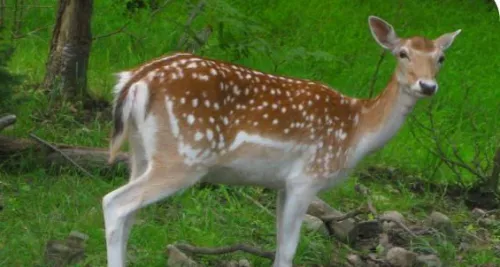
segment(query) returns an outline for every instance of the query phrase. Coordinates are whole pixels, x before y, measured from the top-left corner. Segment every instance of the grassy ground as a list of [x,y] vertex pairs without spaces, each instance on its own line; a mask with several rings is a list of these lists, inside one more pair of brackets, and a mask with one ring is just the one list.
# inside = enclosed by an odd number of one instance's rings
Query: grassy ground
[[[360,97],[368,97],[370,80],[380,53],[367,28],[367,16],[373,14],[388,19],[402,36],[418,34],[433,38],[460,28],[462,32],[448,53],[445,65],[439,78],[441,90],[432,101],[424,101],[417,106],[416,114],[421,114],[431,102],[438,129],[446,129],[466,160],[472,159],[475,142],[487,154],[492,154],[494,147],[500,144],[499,126],[500,98],[498,71],[500,40],[498,14],[493,5],[482,1],[450,0],[373,1],[349,0],[273,1],[256,4],[250,1],[236,0],[230,1],[212,0],[193,25],[197,28],[210,24],[216,27],[224,23],[224,38],[215,35],[199,54],[241,63],[266,71],[322,80],[348,94]],[[71,172],[55,173],[46,171],[26,158],[15,171],[1,165],[0,174],[0,190],[4,208],[0,213],[0,266],[30,266],[40,263],[46,240],[64,238],[73,228],[90,235],[87,262],[92,266],[103,266],[105,261],[104,241],[100,203],[102,196],[125,181],[123,176],[90,179]],[[274,248],[274,218],[235,193],[236,189],[222,188],[214,190],[192,189],[143,211],[131,237],[130,248],[133,266],[164,266],[164,249],[166,244],[182,240],[200,245],[213,246],[233,243],[245,240],[270,249]],[[105,114],[97,114],[90,119],[82,119],[79,113],[72,112],[71,103],[60,106],[53,102],[53,98],[32,89],[42,80],[55,9],[53,1],[42,0],[39,5],[50,7],[25,9],[21,32],[30,34],[14,41],[16,52],[9,69],[25,76],[25,84],[16,90],[19,103],[13,111],[20,117],[17,126],[2,133],[22,137],[31,130],[48,141],[106,147],[110,124]],[[118,1],[95,1],[92,28],[97,39],[93,43],[89,72],[89,82],[93,96],[109,99],[114,80],[111,74],[171,51],[176,44],[190,9],[183,1],[175,1],[153,16],[144,11],[127,16]],[[402,167],[428,180],[453,183],[458,179],[447,167],[434,168],[438,163],[419,142],[420,138],[432,146],[424,132],[417,131],[418,140],[410,132],[409,122],[388,146],[365,160],[362,166],[376,162]],[[389,190],[383,182],[369,185],[380,197],[376,204],[381,209],[396,209],[420,218],[433,209],[445,211],[458,223],[465,224],[469,215],[459,202],[453,204],[433,191],[420,196],[409,192],[402,181],[395,190]],[[346,253],[345,249],[316,234],[303,233],[296,262],[301,264],[326,263],[339,254]],[[466,262],[455,264],[456,248],[445,242],[436,246],[448,266],[470,266],[498,261],[492,251],[483,250],[466,254]],[[352,190],[354,179],[323,196],[329,203],[344,210],[356,207],[359,203]],[[394,67],[394,60],[389,58],[383,62],[375,88],[377,93],[383,88]],[[244,190],[273,209],[274,196],[265,194],[256,189]],[[107,37],[100,37],[121,27],[129,22],[124,32]],[[267,261],[252,258],[256,266],[266,266]],[[464,174],[462,179],[471,181],[475,178]],[[46,26],[45,30],[29,33],[34,29]],[[7,12],[7,23],[14,14]],[[471,126],[470,121],[476,121],[476,130]]]

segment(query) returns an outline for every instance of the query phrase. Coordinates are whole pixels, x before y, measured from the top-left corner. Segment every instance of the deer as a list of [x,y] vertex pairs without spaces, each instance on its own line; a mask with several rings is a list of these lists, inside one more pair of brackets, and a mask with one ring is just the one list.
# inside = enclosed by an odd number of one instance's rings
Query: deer
[[364,157],[381,149],[396,133],[419,100],[432,97],[438,90],[437,75],[445,61],[444,52],[450,47],[461,30],[445,33],[434,39],[418,36],[404,38],[397,35],[393,26],[380,17],[372,15],[368,17],[369,29],[377,44],[397,59],[396,67],[384,90],[374,98],[358,98],[350,97],[319,81],[266,73],[241,65],[195,55],[191,53],[173,52],[136,67],[116,73],[117,82],[114,88],[112,127],[108,161],[112,163],[124,142],[129,143],[130,177],[127,183],[104,196],[102,200],[108,267],[125,267],[128,237],[136,215],[139,210],[200,182],[230,186],[259,186],[277,192],[276,209],[276,249],[272,267],[292,267],[300,237],[301,227],[309,205],[316,195],[345,181],[353,169]]

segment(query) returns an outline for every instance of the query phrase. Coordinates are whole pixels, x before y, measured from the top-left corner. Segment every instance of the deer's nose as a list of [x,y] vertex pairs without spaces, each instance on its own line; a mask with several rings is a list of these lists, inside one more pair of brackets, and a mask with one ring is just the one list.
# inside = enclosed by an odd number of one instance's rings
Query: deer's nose
[[437,84],[433,81],[430,81],[420,80],[419,83],[420,86],[423,94],[427,95],[431,95],[435,93],[437,88]]

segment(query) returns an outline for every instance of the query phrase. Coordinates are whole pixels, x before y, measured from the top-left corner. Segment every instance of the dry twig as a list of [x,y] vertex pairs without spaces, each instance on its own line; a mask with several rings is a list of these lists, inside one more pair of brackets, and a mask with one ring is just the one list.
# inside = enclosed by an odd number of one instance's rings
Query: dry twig
[[185,35],[189,35],[189,37],[193,38],[196,43],[200,46],[204,44],[204,42],[198,38],[198,34],[197,34],[192,30],[191,26],[194,20],[203,10],[206,4],[204,0],[202,0],[198,2],[198,3],[192,10],[185,24],[183,25],[184,31],[179,40],[177,45],[177,49],[182,49],[188,40],[188,36]]
[[93,41],[104,38],[121,33],[122,33],[126,32],[124,30],[130,25],[130,21],[128,22],[118,29],[112,32],[96,36],[92,38]]
[[22,34],[16,34],[12,36],[12,39],[15,40],[21,39],[29,36],[30,35],[46,29],[53,26],[54,25],[47,25],[35,29],[26,33]]
[[349,212],[341,216],[327,215],[320,217],[320,219],[326,223],[333,222],[338,222],[343,221],[348,219],[353,218],[359,215],[367,213],[365,208],[362,207],[355,210]]
[[45,145],[55,151],[59,153],[66,159],[70,162],[76,167],[88,176],[93,178],[94,176],[82,167],[72,159],[66,155],[66,154],[56,147],[44,140],[32,133],[30,133],[29,136],[34,139],[38,142]]

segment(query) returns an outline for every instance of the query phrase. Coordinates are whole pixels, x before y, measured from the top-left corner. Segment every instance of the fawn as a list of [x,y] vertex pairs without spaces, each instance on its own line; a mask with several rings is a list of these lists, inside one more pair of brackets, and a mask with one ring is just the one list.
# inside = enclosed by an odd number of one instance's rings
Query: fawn
[[351,169],[366,155],[382,147],[394,136],[419,99],[432,96],[438,91],[436,77],[444,61],[444,51],[449,48],[461,30],[444,34],[433,40],[422,37],[399,38],[391,25],[381,18],[370,16],[367,21],[372,34],[377,43],[397,58],[397,66],[384,91],[373,99],[361,99],[348,97],[320,82],[269,74],[235,64],[201,57],[187,53],[175,53],[149,62],[118,74],[118,81],[114,89],[115,97],[113,108],[113,133],[110,145],[110,163],[125,140],[129,141],[131,173],[129,182],[106,195],[102,201],[105,223],[108,267],[125,267],[127,241],[136,212],[143,207],[165,198],[202,180],[211,183],[231,185],[246,185],[266,187],[277,191],[277,245],[273,267],[290,267],[296,252],[303,218],[311,201],[319,192],[343,181]]

